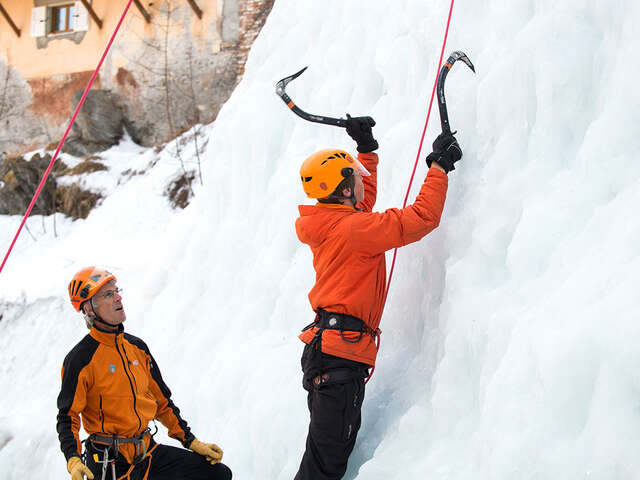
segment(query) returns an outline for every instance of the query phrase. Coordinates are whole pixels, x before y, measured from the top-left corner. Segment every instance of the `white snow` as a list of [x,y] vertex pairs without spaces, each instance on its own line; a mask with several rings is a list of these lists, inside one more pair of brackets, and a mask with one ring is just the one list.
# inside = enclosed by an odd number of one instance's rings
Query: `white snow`
[[[465,153],[453,174],[441,227],[424,240],[400,250],[382,326],[382,346],[363,408],[363,424],[345,479],[632,479],[640,477],[640,357],[637,289],[640,279],[640,94],[637,88],[640,5],[635,1],[459,0],[455,6],[446,53],[463,49],[476,65],[477,75],[457,63],[446,81],[449,117]],[[126,329],[147,341],[178,404],[197,437],[220,444],[236,479],[292,479],[299,464],[308,425],[305,395],[300,383],[298,330],[313,319],[306,295],[314,279],[309,249],[298,242],[294,228],[298,203],[308,203],[298,182],[298,166],[309,153],[330,146],[356,150],[342,129],[307,123],[292,114],[274,93],[276,81],[308,64],[311,68],[286,89],[299,106],[309,112],[333,116],[373,115],[380,151],[378,210],[401,205],[413,164],[436,71],[449,2],[410,0],[353,2],[278,0],[250,55],[245,77],[206,133],[209,139],[203,159],[203,179],[189,208],[173,212],[162,192],[179,169],[173,144],[157,154],[126,141],[102,155],[111,170],[85,176],[86,185],[109,195],[87,219],[74,221],[57,216],[57,238],[50,218],[33,217],[27,222],[37,241],[23,232],[0,280],[0,479],[68,478],[54,427],[61,359],[87,331],[67,301],[66,286],[74,272],[90,263],[110,267],[125,290]],[[4,256],[21,217],[0,217],[0,245]],[[422,158],[440,129],[435,104]],[[412,199],[427,170],[421,160]],[[122,176],[125,169],[147,170],[145,175]],[[161,429],[158,439],[176,445]]]

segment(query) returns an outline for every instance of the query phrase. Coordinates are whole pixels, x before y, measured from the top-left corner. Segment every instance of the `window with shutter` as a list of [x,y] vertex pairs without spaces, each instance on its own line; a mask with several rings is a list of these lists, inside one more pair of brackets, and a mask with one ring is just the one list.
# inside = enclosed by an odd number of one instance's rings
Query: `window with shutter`
[[75,9],[76,13],[75,18],[75,31],[85,31],[89,30],[89,25],[90,19],[88,10],[84,6],[81,1],[75,1]]
[[74,32],[75,16],[75,3],[73,4],[69,4],[51,7],[51,33],[57,34],[58,33]]
[[[70,34],[76,32],[88,31],[90,24],[90,17],[89,12],[82,1],[66,2],[59,0],[35,0],[37,6],[32,9],[31,18],[31,36],[36,37],[43,37],[50,35]],[[97,19],[100,24],[101,28],[101,22]]]
[[47,31],[47,7],[41,6],[43,7],[37,7],[32,9],[31,18],[30,33],[32,37],[41,37],[46,35]]

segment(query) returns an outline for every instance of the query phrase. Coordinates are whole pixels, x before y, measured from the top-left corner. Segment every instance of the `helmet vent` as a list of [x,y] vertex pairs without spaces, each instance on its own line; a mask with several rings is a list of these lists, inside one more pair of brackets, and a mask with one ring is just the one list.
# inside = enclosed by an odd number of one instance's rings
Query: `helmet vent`
[[328,160],[324,160],[321,164],[322,165],[326,164]]
[[306,182],[304,183],[311,181],[313,177],[309,176],[307,177],[301,177],[303,182]]
[[80,288],[82,284],[82,282],[80,281],[73,280],[70,286],[70,290],[73,295],[77,295],[78,291]]
[[89,285],[86,285],[82,290],[80,293],[80,297],[84,299],[85,299],[88,297],[89,293]]

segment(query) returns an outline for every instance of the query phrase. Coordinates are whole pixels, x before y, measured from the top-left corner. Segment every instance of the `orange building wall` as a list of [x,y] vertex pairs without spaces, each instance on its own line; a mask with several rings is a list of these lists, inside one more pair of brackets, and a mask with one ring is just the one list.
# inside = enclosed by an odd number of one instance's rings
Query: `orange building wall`
[[[36,39],[30,35],[31,12],[34,4],[29,0],[3,0],[2,4],[16,25],[22,31],[19,39],[4,18],[0,15],[0,58],[15,68],[23,78],[28,79],[94,70],[129,0],[93,0],[92,7],[103,23],[102,29],[91,19],[89,29],[80,43],[76,44],[67,39],[50,40],[46,48],[37,49]],[[132,3],[125,20],[117,37],[117,43],[122,52],[116,52],[111,60],[116,70],[127,65],[127,58],[138,49],[142,39],[158,35],[157,26],[146,23],[137,7]],[[192,35],[217,37],[212,53],[219,50],[221,40],[216,28],[212,31],[210,26],[215,25],[219,19],[218,4],[217,0],[197,0],[197,4],[203,12],[203,16],[200,20],[194,12],[190,28]],[[154,19],[157,19],[162,1],[157,1],[149,8],[148,2],[141,2]],[[183,33],[175,29],[169,35],[176,37]],[[172,0],[171,4],[187,4],[182,0]]]
[[[197,124],[212,122],[241,77],[249,50],[272,8],[274,0],[195,0],[204,14],[200,20],[186,0],[152,0],[140,0],[151,17],[149,24],[133,2],[93,87],[110,92],[127,120],[127,130],[135,141],[147,146],[162,143]],[[103,23],[101,29],[90,17],[88,30],[36,38],[31,36],[31,16],[35,3],[47,0],[0,0],[21,33],[19,38],[0,14],[0,120],[4,126],[0,133],[0,152],[15,154],[57,142],[67,125],[74,106],[72,98],[75,93],[84,89],[115,29],[128,0],[91,0],[92,7]],[[8,98],[11,105],[1,105],[2,98]],[[167,21],[171,26],[166,34]]]

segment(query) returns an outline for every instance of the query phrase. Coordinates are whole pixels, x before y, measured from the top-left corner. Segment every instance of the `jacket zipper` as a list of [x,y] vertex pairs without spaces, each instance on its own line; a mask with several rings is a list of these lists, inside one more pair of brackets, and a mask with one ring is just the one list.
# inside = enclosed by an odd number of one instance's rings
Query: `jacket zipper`
[[133,396],[133,409],[139,422],[139,426],[138,431],[142,430],[141,429],[141,420],[137,412],[136,407],[136,395],[132,381],[126,367],[125,361],[122,354],[119,349],[118,344],[117,337],[117,333],[115,339],[115,344],[117,352],[118,352],[122,362],[125,373],[129,381]]
[[105,432],[104,425],[104,414],[102,406],[102,402],[103,398],[101,394],[99,397],[99,404],[100,418],[102,427],[102,431],[103,433]]
[[131,362],[128,358],[124,345],[122,345],[122,348],[124,355],[125,358],[129,367],[129,371],[133,380],[133,382],[135,386],[136,392],[138,391],[137,384],[137,380],[136,382],[135,376],[132,370],[131,369]]

